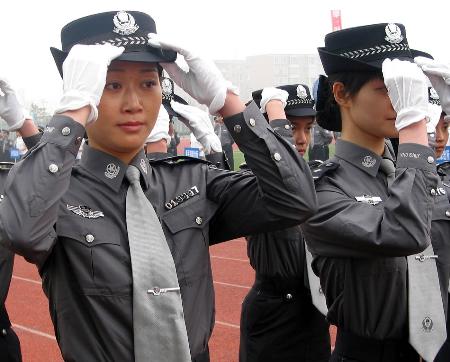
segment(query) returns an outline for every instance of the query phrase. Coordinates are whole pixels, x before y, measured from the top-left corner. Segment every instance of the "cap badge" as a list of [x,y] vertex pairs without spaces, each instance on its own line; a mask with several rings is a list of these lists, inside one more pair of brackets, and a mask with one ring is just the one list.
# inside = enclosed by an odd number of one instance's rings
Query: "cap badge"
[[161,86],[163,97],[169,99],[173,96],[174,88],[173,81],[169,78],[163,78],[161,81]]
[[401,29],[396,24],[393,23],[389,24],[385,27],[386,38],[385,36],[386,41],[392,44],[397,44],[403,41],[404,37],[401,33]]
[[302,99],[306,99],[308,97],[307,92],[304,86],[300,85],[298,85],[297,90],[297,94],[298,98]]
[[115,164],[111,163],[107,165],[105,172],[105,176],[110,179],[114,179],[119,174],[120,170],[120,166],[116,166]]
[[376,158],[375,160],[372,156],[368,155],[369,156],[365,156],[362,162],[362,165],[367,168],[369,168],[373,167],[376,163]]
[[113,17],[113,22],[115,26],[113,30],[114,32],[119,34],[122,35],[129,35],[135,33],[139,28],[139,27],[135,22],[135,21],[134,17],[130,14],[124,11],[120,11]]
[[145,174],[147,174],[147,165],[144,159],[141,159],[140,162],[140,166]]

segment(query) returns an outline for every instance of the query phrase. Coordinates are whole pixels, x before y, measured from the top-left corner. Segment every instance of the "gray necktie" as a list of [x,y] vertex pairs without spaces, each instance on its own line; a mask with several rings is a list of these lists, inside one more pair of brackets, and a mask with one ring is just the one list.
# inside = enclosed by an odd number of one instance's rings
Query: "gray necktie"
[[157,216],[151,204],[144,194],[140,184],[140,172],[135,166],[129,165],[125,174],[130,183],[126,198],[126,217],[133,277],[133,320],[135,361],[140,362],[159,361],[157,362],[191,361],[188,339],[184,317],[182,302],[174,261]]
[[311,266],[312,260],[312,255],[308,249],[305,243],[305,249],[307,268],[308,277],[313,305],[325,316],[327,316],[328,310],[326,303],[325,297],[321,288],[320,283],[320,279],[314,273]]
[[[414,255],[407,256],[408,266],[408,297],[409,327],[409,342],[420,355],[427,361],[433,361],[447,337],[444,310],[436,264],[436,257],[431,244],[424,252]],[[380,169],[386,174],[389,187],[395,178],[395,167],[393,163],[390,159],[383,158],[380,165]]]

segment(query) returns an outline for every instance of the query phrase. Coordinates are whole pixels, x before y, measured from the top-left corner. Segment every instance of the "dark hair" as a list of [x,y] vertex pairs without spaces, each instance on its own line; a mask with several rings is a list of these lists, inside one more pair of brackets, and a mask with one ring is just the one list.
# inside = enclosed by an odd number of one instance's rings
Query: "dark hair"
[[334,83],[338,82],[343,83],[346,95],[352,97],[357,94],[362,87],[371,80],[379,78],[383,79],[382,73],[377,71],[372,72],[345,72],[332,74],[327,77],[323,76],[320,76],[318,86],[316,107],[317,113],[316,118],[317,122],[321,127],[331,131],[341,131],[342,123],[339,105],[336,102],[332,90]]

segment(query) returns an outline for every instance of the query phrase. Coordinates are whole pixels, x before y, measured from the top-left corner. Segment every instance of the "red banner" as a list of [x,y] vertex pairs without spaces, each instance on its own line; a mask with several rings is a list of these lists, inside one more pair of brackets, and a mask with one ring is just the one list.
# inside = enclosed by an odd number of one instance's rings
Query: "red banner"
[[341,14],[341,10],[331,10],[332,32],[333,31],[340,30],[342,29]]

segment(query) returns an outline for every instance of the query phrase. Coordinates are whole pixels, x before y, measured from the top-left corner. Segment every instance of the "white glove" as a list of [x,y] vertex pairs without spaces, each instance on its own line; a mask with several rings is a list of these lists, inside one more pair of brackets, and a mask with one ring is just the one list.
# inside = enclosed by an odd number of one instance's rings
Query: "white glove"
[[436,104],[428,103],[428,116],[430,121],[427,124],[427,133],[433,133],[436,131],[436,127],[439,122],[441,114],[442,114],[442,107]]
[[263,89],[261,96],[260,109],[262,113],[266,113],[266,106],[269,101],[274,100],[278,100],[282,102],[283,106],[283,109],[286,105],[287,101],[289,95],[287,91],[273,87],[267,87]]
[[211,61],[203,59],[193,54],[189,51],[181,47],[162,40],[156,34],[150,33],[148,42],[151,46],[175,51],[183,56],[189,68],[187,72],[179,67],[176,63],[160,63],[174,82],[200,103],[208,107],[210,114],[215,115],[224,106],[227,92],[230,91],[237,95],[239,94],[237,87],[233,86],[230,82],[225,80],[223,76],[215,64]]
[[62,113],[69,110],[77,110],[85,106],[90,105],[91,111],[87,123],[95,121],[98,116],[97,106],[100,101],[106,82],[107,69],[111,61],[123,53],[124,47],[116,47],[110,44],[96,45],[82,45],[78,44],[73,46],[63,64],[63,95],[54,113]]
[[147,137],[146,142],[147,143],[160,141],[161,139],[165,139],[168,145],[170,143],[171,137],[168,133],[170,120],[169,115],[167,111],[163,105],[161,105],[157,119],[155,124],[149,136]]
[[397,114],[395,125],[398,131],[425,118],[428,120],[428,91],[427,80],[424,74],[416,64],[406,61],[384,59],[382,66],[382,70],[384,78],[384,82],[387,88],[392,105]]
[[22,107],[17,98],[16,94],[14,90],[10,85],[4,77],[0,77],[0,88],[1,92],[0,99],[0,117],[4,119],[8,125],[8,131],[15,131],[21,128],[25,120],[31,118],[27,111]]
[[218,152],[222,152],[222,148],[220,140],[214,132],[214,129],[207,113],[196,107],[182,104],[172,100],[171,105],[173,110],[182,117],[181,121],[188,122],[186,125],[191,131],[195,137],[203,146],[205,154],[210,154],[211,151]]
[[415,62],[423,71],[429,79],[433,87],[436,91],[439,96],[441,103],[442,109],[446,114],[445,120],[450,120],[450,67],[439,63],[434,60],[428,58],[422,57],[415,57]]

